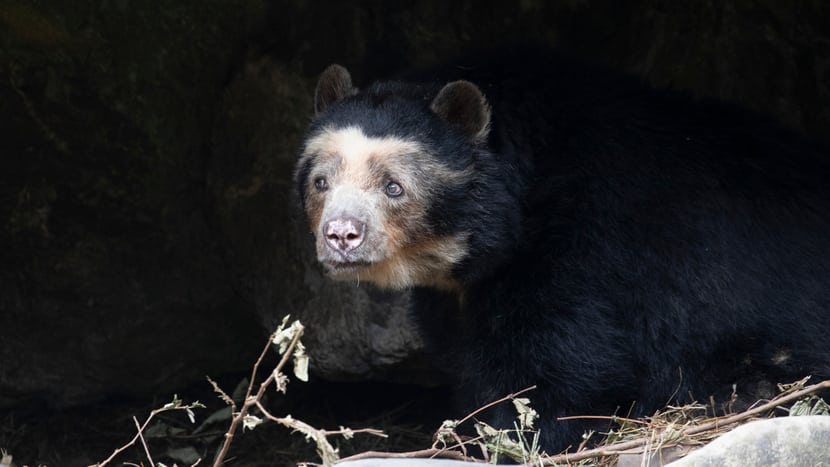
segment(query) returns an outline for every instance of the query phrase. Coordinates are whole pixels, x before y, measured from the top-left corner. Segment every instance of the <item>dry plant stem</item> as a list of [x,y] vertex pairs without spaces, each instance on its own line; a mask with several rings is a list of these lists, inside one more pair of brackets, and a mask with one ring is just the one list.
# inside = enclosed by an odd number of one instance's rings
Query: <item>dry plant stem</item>
[[[461,449],[463,455],[467,458],[468,454],[466,448],[466,444],[460,437],[457,433],[453,432],[451,434],[453,439],[458,443],[449,447],[445,446],[439,449],[446,450],[451,450],[457,447]],[[480,439],[482,437],[477,437],[468,441],[474,442]],[[435,441],[432,446],[432,448],[435,448],[438,441]],[[485,455],[486,457],[486,451],[484,451]]]
[[[739,422],[816,392],[826,389],[830,389],[830,379],[791,393],[779,396],[766,403],[752,409],[731,416],[718,418],[710,422],[689,428],[681,432],[681,435],[692,435]],[[550,466],[560,464],[565,464],[598,457],[616,455],[620,453],[645,446],[652,440],[648,436],[622,443],[573,453],[547,457],[531,464],[524,464],[528,467],[541,465]],[[451,451],[446,448],[432,448],[423,450],[397,453],[370,451],[354,455],[340,460],[340,462],[372,458],[431,458],[435,457],[455,459],[465,461],[475,461],[456,451]],[[463,419],[463,421],[498,403],[511,399],[516,396],[533,388],[531,387],[505,397],[478,409]],[[586,418],[597,418],[593,417],[567,417],[567,419]]]
[[461,453],[457,451],[449,451],[445,449],[433,448],[423,450],[397,453],[374,451],[369,451],[354,455],[342,459],[337,463],[370,458],[445,458],[464,461],[472,460]]
[[634,424],[645,425],[649,425],[650,423],[646,421],[622,417],[612,416],[568,416],[566,417],[558,417],[557,420],[561,421],[581,419],[596,419],[614,421],[620,421]]
[[506,401],[511,400],[520,395],[536,388],[536,386],[534,385],[511,394],[507,395],[502,398],[489,403],[477,409],[460,420],[458,421],[457,425],[460,425],[476,415],[481,412],[501,403]]
[[[465,458],[469,458],[465,449],[465,444],[475,443],[483,440],[483,436],[479,436],[471,438],[466,441],[463,441],[457,436],[454,437],[458,441],[457,444],[441,448],[438,448],[442,451],[451,451],[457,448],[462,448],[462,453]],[[487,452],[485,450],[483,455],[487,456]],[[484,462],[490,462],[486,457]]]
[[251,396],[259,366],[264,359],[272,343],[270,338],[253,367],[251,377],[243,405],[233,418],[230,426],[228,430],[225,434],[225,439],[221,449],[214,460],[213,467],[219,467],[222,463],[228,451],[236,430],[244,418],[248,413],[250,408],[258,404],[262,397],[267,387],[274,379],[276,374],[280,373],[290,357],[303,332],[303,328],[300,327],[287,347],[275,369],[261,384],[255,396]]
[[[824,389],[830,389],[830,380],[826,380],[786,395],[780,396],[755,408],[733,415],[714,419],[713,421],[689,428],[680,432],[680,436],[689,436],[739,422],[787,403]],[[553,465],[578,461],[596,457],[616,455],[628,450],[640,448],[649,442],[649,438],[645,437],[611,446],[597,448],[570,454],[563,454],[549,457],[543,460],[543,465]]]
[[[452,450],[455,446],[440,448],[433,448],[417,451],[398,453],[393,453],[374,451],[370,451],[354,455],[340,460],[339,462],[369,458],[444,458],[466,461],[475,460],[463,454]],[[537,386],[531,386],[489,403],[477,409],[466,416],[457,423],[459,425],[485,410],[496,405],[516,397],[528,391],[535,389]]]
[[693,427],[685,431],[684,434],[691,435],[724,425],[737,422],[766,411],[786,403],[791,402],[813,393],[826,389],[830,389],[830,380],[826,380],[787,395],[774,398],[770,402],[744,412],[729,417],[716,419],[711,422]]
[[334,435],[343,435],[347,433],[364,433],[386,438],[387,436],[383,431],[371,428],[361,429],[322,430],[316,429],[304,422],[293,418],[281,418],[273,415],[257,400],[255,404],[267,419],[289,428],[301,430],[303,432],[314,431],[325,436]]
[[133,419],[136,426],[139,437],[145,453],[150,464],[151,467],[156,465],[152,458],[151,453],[150,455],[149,449],[143,436],[143,431],[139,423],[137,418],[133,415]]
[[142,434],[144,430],[156,414],[172,409],[170,408],[153,409],[150,414],[143,424],[139,427],[137,434],[133,437],[131,441],[117,449],[106,459],[95,466],[98,467],[103,467],[113,460],[116,456],[136,443],[141,438],[143,443],[143,436]]

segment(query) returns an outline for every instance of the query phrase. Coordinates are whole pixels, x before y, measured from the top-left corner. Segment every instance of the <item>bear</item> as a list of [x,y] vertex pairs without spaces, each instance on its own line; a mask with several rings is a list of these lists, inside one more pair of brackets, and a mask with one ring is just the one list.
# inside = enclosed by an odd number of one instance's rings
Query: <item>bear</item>
[[[528,397],[538,414],[541,445],[550,454],[578,446],[585,431],[608,429],[608,422],[567,417],[602,415],[644,416],[670,404],[737,398],[746,403],[774,394],[774,382],[830,378],[830,155],[823,143],[810,141],[766,117],[731,104],[651,86],[640,79],[555,53],[533,53],[467,58],[436,68],[379,81],[358,90],[346,68],[332,64],[320,76],[314,95],[314,116],[303,139],[294,175],[299,199],[313,235],[319,263],[329,277],[411,292],[413,313],[448,374],[461,410],[469,410],[533,385]],[[480,415],[490,424],[511,429],[517,415],[507,403]]]

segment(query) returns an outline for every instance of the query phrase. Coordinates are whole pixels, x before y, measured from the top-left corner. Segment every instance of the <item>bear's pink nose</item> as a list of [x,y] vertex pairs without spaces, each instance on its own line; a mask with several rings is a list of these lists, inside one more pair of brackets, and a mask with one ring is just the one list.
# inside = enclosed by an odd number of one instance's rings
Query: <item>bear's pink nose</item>
[[331,248],[340,253],[345,254],[355,249],[362,244],[364,239],[365,223],[353,218],[344,217],[332,220],[326,223],[325,228],[325,235],[327,243]]

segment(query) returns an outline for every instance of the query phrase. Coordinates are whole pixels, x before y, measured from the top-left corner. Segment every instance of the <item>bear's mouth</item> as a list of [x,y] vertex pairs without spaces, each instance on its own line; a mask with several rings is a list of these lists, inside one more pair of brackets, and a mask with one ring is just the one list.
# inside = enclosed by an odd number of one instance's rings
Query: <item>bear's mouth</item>
[[323,263],[330,273],[340,274],[344,273],[348,273],[353,271],[370,267],[374,263],[367,261],[363,261],[358,260],[354,261],[326,261]]

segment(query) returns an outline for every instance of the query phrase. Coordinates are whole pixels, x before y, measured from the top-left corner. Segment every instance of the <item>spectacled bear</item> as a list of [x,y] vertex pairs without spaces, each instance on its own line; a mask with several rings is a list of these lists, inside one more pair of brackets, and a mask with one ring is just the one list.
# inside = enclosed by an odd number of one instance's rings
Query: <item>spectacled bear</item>
[[[531,401],[539,413],[542,443],[549,453],[578,445],[583,430],[604,426],[557,417],[587,415],[648,415],[667,404],[727,399],[736,385],[738,393],[752,399],[772,382],[790,382],[807,375],[830,378],[830,155],[819,143],[811,143],[762,117],[720,102],[695,99],[564,57],[515,57],[465,62],[416,75],[417,79],[379,81],[359,91],[345,68],[333,64],[320,76],[315,95],[316,115],[307,132],[294,175],[322,268],[334,279],[376,283],[379,287],[412,290],[415,313],[443,359],[449,360],[457,396],[473,408],[534,384]],[[511,428],[515,414],[508,406],[492,410],[487,421]]]

